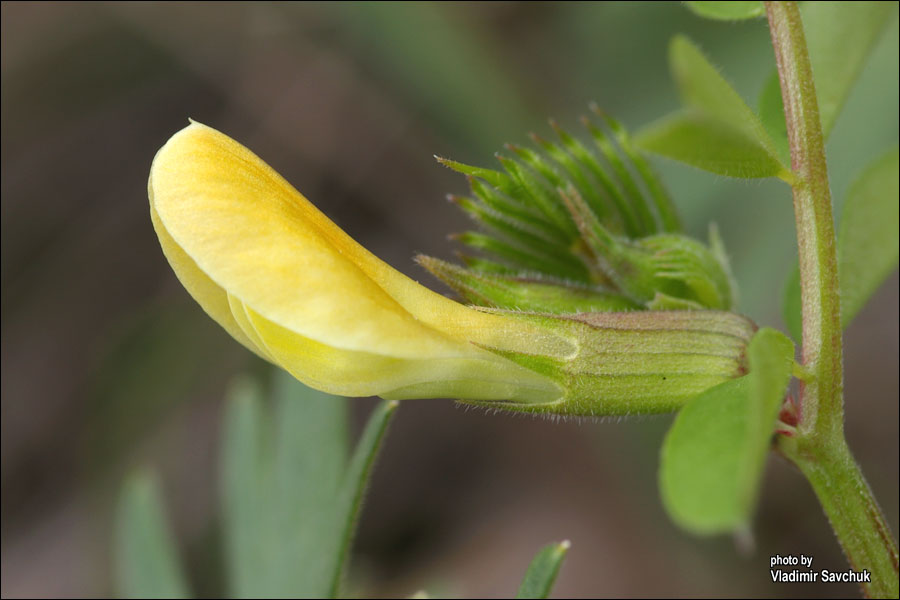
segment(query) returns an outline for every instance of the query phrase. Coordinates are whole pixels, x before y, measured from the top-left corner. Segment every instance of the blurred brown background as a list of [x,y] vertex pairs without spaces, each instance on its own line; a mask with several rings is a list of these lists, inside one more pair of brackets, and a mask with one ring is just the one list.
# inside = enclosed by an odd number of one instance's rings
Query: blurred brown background
[[[416,251],[452,258],[446,234],[467,227],[466,219],[442,198],[465,187],[464,179],[433,163],[434,153],[486,165],[505,141],[525,142],[528,130],[546,133],[548,115],[573,128],[592,99],[634,129],[674,108],[677,102],[666,68],[666,46],[673,33],[685,32],[698,42],[752,104],[774,61],[763,21],[728,25],[699,20],[679,5],[534,3],[256,4],[2,4],[2,596],[88,596],[110,594],[111,511],[122,475],[135,465],[150,465],[162,475],[170,515],[197,594],[222,593],[216,510],[216,460],[223,389],[235,374],[261,365],[206,317],[181,287],[162,256],[148,217],[146,178],[154,152],[191,117],[226,132],[263,157],[354,237],[395,267],[438,288],[410,259]],[[459,409],[450,400],[404,402],[389,435],[364,510],[353,563],[353,583],[360,595],[407,595],[424,588],[438,595],[498,597],[513,594],[530,558],[544,543],[568,537],[573,543],[554,592],[555,596],[841,596],[857,594],[854,585],[774,585],[768,577],[770,554],[813,554],[816,568],[845,569],[846,563],[806,482],[780,459],[771,458],[755,528],[756,550],[743,557],[730,539],[696,539],[677,530],[663,514],[656,485],[657,452],[671,417],[613,422],[559,423]],[[708,221],[719,223],[742,288],[742,310],[761,324],[779,324],[781,285],[795,255],[791,202],[784,184],[736,182],[669,163],[657,162],[693,234],[704,235]],[[896,273],[846,334],[847,436],[896,533],[898,518],[898,287]],[[828,144],[833,190],[839,203],[855,173],[898,138],[898,30],[896,18],[880,42]],[[360,422],[373,401],[356,402]]]

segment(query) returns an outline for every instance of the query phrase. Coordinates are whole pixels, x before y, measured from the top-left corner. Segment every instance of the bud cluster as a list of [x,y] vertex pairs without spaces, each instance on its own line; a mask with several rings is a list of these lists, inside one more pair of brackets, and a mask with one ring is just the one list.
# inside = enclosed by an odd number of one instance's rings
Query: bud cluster
[[457,240],[487,257],[462,256],[466,269],[429,257],[419,256],[419,262],[471,304],[496,308],[556,313],[640,310],[732,309],[736,297],[725,254],[715,229],[711,229],[709,246],[682,234],[670,197],[645,160],[634,148],[624,127],[594,107],[602,126],[587,118],[581,119],[593,143],[588,146],[551,121],[558,141],[531,136],[538,149],[507,145],[512,157],[497,154],[503,170],[474,167],[439,157],[438,162],[467,176],[472,195],[449,197],[479,225],[481,230],[455,235]]

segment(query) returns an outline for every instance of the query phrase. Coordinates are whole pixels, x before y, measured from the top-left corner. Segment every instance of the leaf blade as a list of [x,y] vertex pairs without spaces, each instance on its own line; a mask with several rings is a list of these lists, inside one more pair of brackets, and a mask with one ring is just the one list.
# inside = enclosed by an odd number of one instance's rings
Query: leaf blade
[[[660,487],[664,506],[672,520],[681,527],[695,534],[712,534],[730,530],[744,517],[734,502],[738,485],[734,478],[721,479],[721,474],[731,472],[739,461],[737,446],[725,442],[715,435],[722,432],[741,435],[741,424],[735,421],[748,399],[747,378],[741,378],[725,382],[708,390],[687,403],[679,414],[668,433],[663,444],[660,472]],[[718,433],[714,425],[714,421],[719,423]],[[712,453],[711,448],[720,449]]]
[[166,518],[158,482],[147,472],[140,471],[131,475],[123,486],[117,510],[116,529],[116,582],[119,596],[127,598],[186,598],[190,596],[178,556]]
[[[838,266],[840,275],[842,326],[847,328],[860,311],[898,264],[898,247],[900,240],[898,229],[898,151],[896,147],[868,166],[856,179],[849,190],[840,224],[837,242]],[[785,285],[783,299],[783,317],[790,333],[797,341],[802,337],[801,290],[799,267],[795,264]]]
[[750,373],[750,404],[748,446],[746,458],[749,476],[745,480],[745,497],[748,503],[748,517],[754,507],[770,442],[788,385],[792,377],[795,349],[793,342],[781,332],[770,328],[762,328],[756,334],[748,346],[747,350]]
[[381,402],[372,413],[362,434],[348,466],[342,487],[335,503],[335,517],[342,526],[341,534],[334,549],[334,560],[326,571],[331,574],[328,597],[339,598],[340,586],[362,503],[362,499],[378,452],[384,439],[385,434],[399,403],[393,400]]
[[644,128],[638,135],[635,141],[642,149],[667,157],[716,174],[739,178],[791,177],[783,165],[762,146],[743,132],[721,121],[693,111],[684,111],[675,113]]
[[806,2],[803,11],[803,22],[815,81],[823,133],[827,139],[842,108],[868,57],[885,28],[893,19],[897,3],[889,2],[858,2]]
[[841,220],[838,238],[838,255],[842,305],[842,326],[847,327],[874,293],[897,266],[900,235],[898,228],[898,149],[895,147],[866,168],[852,185],[847,196]]
[[[229,390],[229,404],[226,411],[222,455],[222,494],[226,558],[229,568],[231,593],[238,597],[281,596],[323,597],[329,594],[341,563],[341,541],[346,535],[347,519],[341,499],[348,470],[347,400],[310,389],[279,369],[274,374],[270,407],[265,406],[261,387],[249,378],[238,379]],[[372,453],[372,444],[364,433],[362,442]]]
[[570,546],[570,542],[566,540],[561,542],[550,544],[541,549],[530,564],[527,570],[516,596],[519,599],[541,599],[548,598],[557,577],[562,563]]
[[686,1],[685,3],[692,12],[702,17],[716,20],[733,21],[749,19],[760,17],[765,15],[765,9],[762,2],[756,1],[701,1]]
[[682,527],[696,534],[706,535],[733,531],[745,526],[753,511],[766,454],[785,388],[790,380],[794,349],[792,342],[781,333],[771,329],[761,329],[751,341],[747,351],[751,372],[746,376],[728,381],[708,390],[687,403],[677,417],[664,442],[661,454],[660,486],[664,504],[672,519]]
[[272,477],[269,481],[266,512],[274,519],[266,544],[271,548],[271,560],[276,566],[270,575],[276,594],[289,596],[298,594],[316,596],[327,590],[329,579],[320,567],[328,561],[320,555],[322,546],[340,533],[339,528],[325,516],[331,513],[346,466],[348,453],[347,400],[314,390],[304,385],[285,372],[278,369],[274,376],[272,395],[275,416],[273,427],[275,446],[272,458]]
[[236,598],[253,597],[268,590],[267,556],[264,535],[267,525],[259,522],[259,516],[268,514],[263,510],[264,494],[262,488],[267,462],[263,450],[264,417],[262,407],[262,391],[250,378],[241,378],[232,383],[229,389],[224,419],[223,443],[220,459],[220,493],[223,515],[225,561],[227,566],[229,592]]
[[756,141],[777,162],[778,157],[773,144],[759,118],[700,50],[687,37],[678,35],[674,37],[670,43],[669,56],[671,70],[679,89],[683,103],[686,107],[695,109],[713,118],[724,122],[741,131],[749,138]]
[[801,289],[799,265],[795,259],[792,269],[787,278],[784,285],[783,296],[783,317],[787,329],[793,339],[799,342],[802,342],[802,308]]
[[777,153],[782,163],[789,164],[790,160],[790,151],[779,78],[777,70],[773,70],[763,86],[759,96],[757,109],[762,123],[773,142]]

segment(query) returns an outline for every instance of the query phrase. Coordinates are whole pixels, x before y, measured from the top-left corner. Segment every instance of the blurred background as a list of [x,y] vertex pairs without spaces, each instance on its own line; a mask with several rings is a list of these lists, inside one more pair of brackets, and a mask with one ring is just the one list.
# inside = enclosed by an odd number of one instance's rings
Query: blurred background
[[[208,318],[180,286],[162,255],[149,218],[145,182],[154,152],[191,117],[227,133],[260,155],[356,239],[399,270],[444,291],[411,261],[417,251],[452,260],[454,248],[445,235],[468,227],[465,217],[443,199],[446,192],[464,192],[465,180],[433,162],[432,154],[488,166],[504,142],[526,142],[529,130],[548,135],[550,115],[573,130],[592,99],[634,130],[677,107],[677,98],[667,71],[666,48],[671,35],[683,31],[700,44],[752,106],[774,62],[764,21],[728,24],[700,20],[676,3],[522,3],[254,4],[2,3],[2,596],[97,596],[111,593],[111,535],[113,505],[123,475],[137,465],[149,465],[161,475],[169,514],[195,591],[205,597],[223,592],[218,536],[217,460],[223,392],[233,376],[262,366]],[[614,422],[555,422],[461,409],[449,400],[403,402],[375,471],[351,564],[354,589],[366,596],[406,596],[420,589],[468,598],[513,595],[532,555],[549,541],[568,538],[573,544],[554,591],[555,596],[842,596],[858,594],[854,585],[771,584],[767,564],[771,554],[812,554],[815,568],[846,569],[845,560],[807,483],[781,459],[771,457],[754,531],[755,551],[743,555],[728,538],[697,539],[674,528],[663,512],[656,485],[657,453],[671,416]],[[761,324],[780,326],[780,292],[796,251],[788,187],[775,182],[742,183],[657,160],[691,233],[703,236],[710,220],[719,224],[741,287],[741,309]],[[898,282],[896,272],[846,333],[847,436],[895,533],[898,526]],[[884,34],[832,134],[828,152],[837,210],[854,175],[898,138],[898,29],[896,18]],[[357,427],[374,404],[368,399],[353,403]]]

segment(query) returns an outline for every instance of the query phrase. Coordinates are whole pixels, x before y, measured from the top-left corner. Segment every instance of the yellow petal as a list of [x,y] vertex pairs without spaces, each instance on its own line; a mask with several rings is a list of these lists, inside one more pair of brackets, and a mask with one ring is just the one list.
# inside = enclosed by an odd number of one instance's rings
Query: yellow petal
[[228,294],[205,274],[196,264],[174,241],[161,223],[153,205],[153,194],[151,186],[150,191],[151,205],[150,209],[152,222],[164,253],[178,278],[192,296],[199,301],[204,310],[232,336],[253,352],[264,358],[269,358],[244,332],[242,327],[235,321],[230,308]]
[[525,324],[470,309],[432,292],[391,268],[350,238],[264,162],[238,143],[206,126],[194,122],[171,138],[154,159],[149,184],[151,215],[165,253],[185,287],[217,322],[249,349],[282,366],[309,385],[343,395],[446,396],[485,400],[498,399],[549,402],[560,396],[558,387],[547,379],[480,348],[476,345],[526,350],[542,339],[548,353],[563,356],[576,351],[570,341]]

